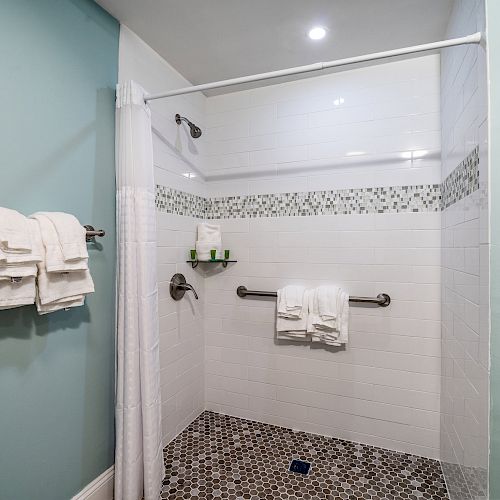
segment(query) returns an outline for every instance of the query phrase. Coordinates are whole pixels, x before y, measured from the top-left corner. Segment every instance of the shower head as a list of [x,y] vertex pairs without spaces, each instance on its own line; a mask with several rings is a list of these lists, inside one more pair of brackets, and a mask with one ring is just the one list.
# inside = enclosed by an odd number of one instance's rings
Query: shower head
[[193,138],[199,138],[202,134],[202,133],[201,129],[185,117],[182,117],[178,114],[175,115],[175,120],[178,125],[179,125],[184,121],[187,123],[190,128],[190,133]]

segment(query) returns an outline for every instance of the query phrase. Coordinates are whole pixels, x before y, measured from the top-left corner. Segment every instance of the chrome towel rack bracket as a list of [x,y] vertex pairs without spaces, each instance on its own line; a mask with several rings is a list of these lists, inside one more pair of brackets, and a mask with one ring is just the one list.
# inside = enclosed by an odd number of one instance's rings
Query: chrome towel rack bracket
[[95,228],[91,225],[83,225],[86,230],[86,242],[90,242],[95,241],[96,236],[100,237],[104,237],[106,233],[105,232],[105,231],[101,229],[99,230],[95,230]]

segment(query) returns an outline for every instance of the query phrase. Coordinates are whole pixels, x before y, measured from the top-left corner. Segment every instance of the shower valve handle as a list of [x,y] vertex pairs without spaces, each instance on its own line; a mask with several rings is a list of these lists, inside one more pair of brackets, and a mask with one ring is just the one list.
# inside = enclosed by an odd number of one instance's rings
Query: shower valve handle
[[183,298],[185,294],[188,290],[193,292],[195,299],[198,300],[199,298],[197,293],[192,285],[187,283],[184,275],[180,273],[175,273],[172,277],[170,281],[170,294],[173,299],[177,301]]

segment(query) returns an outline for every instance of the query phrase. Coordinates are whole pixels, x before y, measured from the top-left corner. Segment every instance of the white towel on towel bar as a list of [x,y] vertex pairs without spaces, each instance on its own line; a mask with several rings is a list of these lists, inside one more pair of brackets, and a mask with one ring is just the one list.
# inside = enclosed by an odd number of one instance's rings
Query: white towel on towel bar
[[0,247],[4,253],[28,253],[32,251],[31,240],[27,220],[25,216],[14,210],[2,207],[0,207]]
[[342,307],[339,336],[337,340],[340,345],[347,344],[348,342],[348,336],[349,314],[349,310],[350,306],[349,301],[349,294],[343,290],[341,293],[341,301]]
[[74,299],[68,299],[66,302],[64,301],[57,302],[44,305],[40,304],[38,300],[37,300],[36,304],[39,315],[44,315],[49,313],[56,312],[62,310],[67,310],[71,308],[79,307],[83,306],[85,301],[85,297]]
[[[38,270],[36,304],[39,314],[45,314],[61,310],[82,306],[87,295],[94,292],[94,284],[88,268],[88,255],[87,250],[83,251],[81,247],[86,245],[85,240],[85,229],[73,216],[67,217],[59,217],[53,218],[49,213],[38,213],[33,215],[33,222],[37,225],[45,252],[45,259],[37,264]],[[74,246],[66,235],[63,242],[59,239],[65,226],[69,226],[68,233],[74,241]],[[59,226],[59,232],[55,226]]]
[[317,288],[318,313],[322,321],[334,320],[337,318],[338,312],[338,303],[340,288],[336,286],[321,286]]
[[77,261],[88,258],[88,253],[86,245],[86,230],[74,215],[61,212],[40,212],[34,215],[43,215],[51,221],[56,231],[58,237],[62,255],[65,262]]
[[321,342],[328,345],[339,346],[347,344],[348,340],[349,303],[349,294],[340,288],[336,298],[336,320],[327,320],[326,325],[324,320],[322,320],[317,309],[314,308],[318,301],[309,300],[309,307],[313,309],[313,314],[309,313],[308,332],[311,336],[312,342]]
[[300,318],[302,314],[304,298],[305,288],[300,286],[287,286],[277,291],[277,316],[284,318]]
[[10,278],[0,278],[0,309],[7,309],[14,308],[26,305],[30,305],[35,303],[36,291],[35,280],[36,280],[34,276],[27,276],[13,283]]
[[28,219],[18,214],[23,220],[23,227],[27,228],[28,233],[29,243],[23,243],[24,248],[30,247],[32,250],[21,252],[11,252],[3,247],[0,252],[0,309],[7,309],[34,304],[36,295],[36,287],[37,263],[43,261],[43,247],[37,221]]
[[322,342],[328,345],[337,346],[348,344],[348,328],[349,306],[349,295],[345,292],[341,290],[339,297],[339,304],[338,311],[339,309],[338,329],[334,332],[322,332]]
[[[337,327],[337,318],[333,319],[322,319],[320,315],[319,308],[319,288],[310,291],[308,305],[308,327],[307,329],[309,333],[314,334],[326,331],[335,331]],[[335,304],[335,308],[337,307]]]
[[[88,270],[88,256],[77,260],[66,261],[63,252],[58,233],[51,219],[44,213],[36,213],[30,216],[38,221],[40,228],[45,251],[45,267],[47,272],[71,272]],[[82,230],[77,237],[81,240],[77,243],[85,245],[85,229],[81,226]],[[76,238],[76,233],[74,233]]]
[[43,306],[60,302],[65,302],[83,299],[85,295],[94,292],[94,284],[91,276],[88,270],[58,273],[56,272],[47,272],[43,263],[38,264],[38,293],[37,302]]
[[11,278],[33,276],[37,276],[37,263],[43,261],[44,250],[37,220],[27,219],[27,223],[30,236],[30,243],[32,251],[24,253],[13,253],[0,251],[0,278]]
[[[283,340],[288,340],[303,341],[308,339],[307,329],[308,311],[308,301],[309,291],[305,290],[304,288],[300,287],[302,290],[302,294],[301,298],[302,300],[300,314],[294,317],[290,316],[282,317],[278,311],[278,306],[279,300],[277,300],[277,311],[276,324],[277,338]],[[279,290],[278,292],[278,298],[280,295]]]

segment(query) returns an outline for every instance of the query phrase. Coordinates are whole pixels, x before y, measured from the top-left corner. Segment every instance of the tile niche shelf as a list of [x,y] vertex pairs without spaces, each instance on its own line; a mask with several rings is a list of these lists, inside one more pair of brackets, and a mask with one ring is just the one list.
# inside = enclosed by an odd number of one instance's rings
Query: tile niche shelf
[[225,268],[227,267],[228,263],[236,263],[237,261],[238,260],[222,259],[199,260],[195,259],[197,260],[187,260],[186,262],[191,264],[191,265],[193,269],[197,267],[200,263],[215,264],[221,264]]

